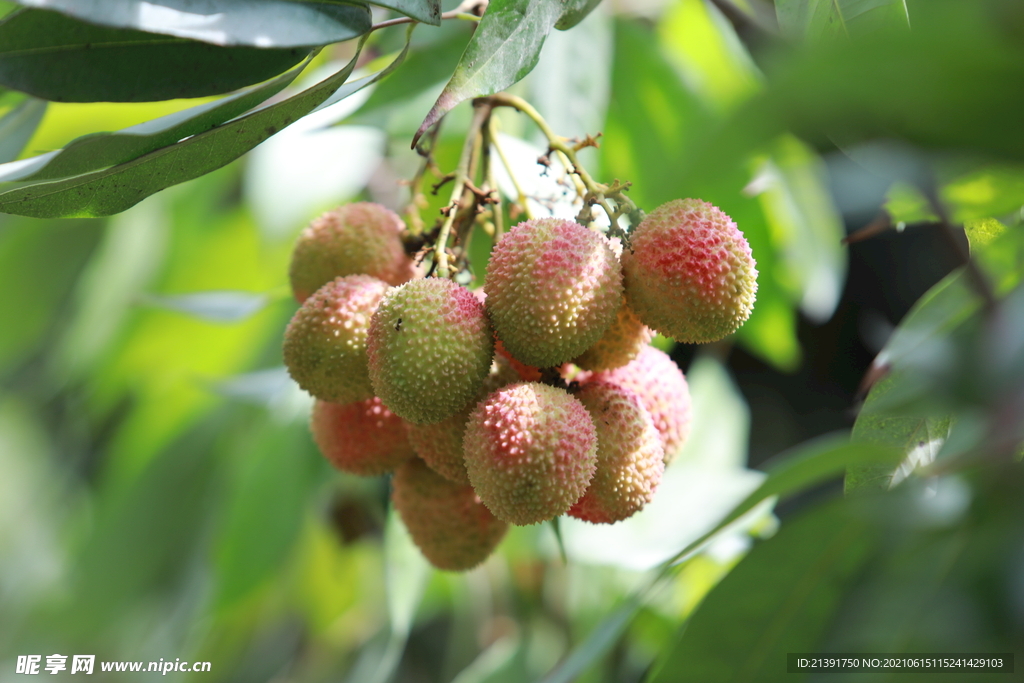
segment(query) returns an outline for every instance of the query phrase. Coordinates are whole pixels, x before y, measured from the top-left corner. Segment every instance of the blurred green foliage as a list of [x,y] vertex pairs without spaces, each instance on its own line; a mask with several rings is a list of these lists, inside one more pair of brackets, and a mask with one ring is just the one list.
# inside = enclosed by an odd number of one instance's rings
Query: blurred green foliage
[[[19,654],[95,654],[100,661],[210,660],[212,672],[170,676],[222,681],[679,681],[798,680],[784,671],[786,651],[1007,652],[1024,645],[1024,533],[1020,443],[1024,443],[1023,140],[1018,118],[1024,99],[1024,10],[1010,0],[779,0],[576,3],[572,30],[554,31],[562,10],[547,0],[534,5],[533,22],[463,21],[369,33],[361,56],[352,42],[326,47],[308,66],[229,97],[136,104],[49,103],[8,89],[0,94],[0,162],[0,198],[0,215],[0,681],[11,675]],[[610,530],[564,523],[565,565],[549,527],[514,528],[494,559],[465,576],[435,572],[425,564],[387,504],[388,481],[338,475],[317,454],[306,428],[309,402],[281,369],[280,336],[294,308],[285,280],[291,241],[309,217],[333,204],[364,196],[402,210],[420,159],[408,143],[452,77],[460,99],[505,87],[533,102],[559,134],[581,137],[601,131],[600,148],[580,155],[599,179],[631,181],[630,197],[646,210],[680,196],[699,196],[722,207],[748,236],[760,273],[755,313],[735,337],[699,356],[688,369],[697,420],[690,444],[670,471],[656,506]],[[838,306],[847,268],[841,205],[879,213],[881,229],[918,224],[957,237],[965,223],[973,261],[929,290],[893,333],[871,370],[854,430],[799,446],[758,471],[746,470],[750,410],[722,362],[734,344],[786,373],[802,364],[799,320],[826,321]],[[514,174],[536,179],[544,144],[523,116],[497,113]],[[449,100],[434,152],[443,173],[455,166],[470,108]],[[828,175],[823,157],[842,154],[888,188],[885,203],[858,205],[865,188]],[[114,89],[146,67],[141,58],[93,75]],[[189,94],[217,92],[278,73],[297,59],[227,84],[201,83]],[[436,2],[375,3],[432,21]],[[323,2],[303,9],[342,19],[324,29],[365,33]],[[478,284],[490,241],[481,230],[471,242]],[[795,497],[776,534],[772,505]],[[421,215],[436,220],[445,199],[431,195]],[[516,56],[484,65],[467,63],[487,51]],[[19,88],[3,71],[12,68],[0,43],[0,83]],[[532,3],[493,2],[511,15]],[[294,10],[279,0],[261,5],[268,13]],[[845,497],[833,485],[846,472]],[[872,681],[910,678],[874,673]]]

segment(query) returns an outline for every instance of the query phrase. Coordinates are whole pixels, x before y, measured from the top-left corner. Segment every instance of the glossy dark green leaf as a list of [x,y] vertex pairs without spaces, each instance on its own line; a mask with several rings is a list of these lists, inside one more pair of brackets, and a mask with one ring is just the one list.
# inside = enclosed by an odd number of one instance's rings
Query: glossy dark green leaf
[[0,84],[48,100],[67,102],[136,102],[206,96],[227,92],[267,79],[297,64],[309,52],[303,48],[263,49],[244,47],[222,47],[179,38],[88,24],[55,12],[27,9],[10,15],[0,25]]
[[786,673],[786,652],[814,652],[847,590],[871,555],[875,542],[868,524],[850,511],[848,502],[842,500],[809,510],[798,518],[786,521],[778,535],[755,547],[706,597],[682,629],[676,641],[647,683],[687,682],[700,683],[733,683],[738,681],[781,682],[793,677]]
[[[20,5],[51,10],[94,24],[115,28],[132,29],[194,40],[222,46],[248,46],[260,48],[285,48],[322,45],[351,39],[369,31],[370,17],[364,2],[272,0],[16,0]],[[394,4],[406,6],[407,11],[429,15],[429,8],[423,6],[434,4],[435,0],[395,0]]]
[[397,66],[405,56],[404,50],[389,67],[376,75],[345,84],[358,58],[358,52],[344,68],[316,85],[292,97],[126,163],[102,170],[66,179],[20,187],[0,193],[0,212],[39,217],[61,217],[110,215],[127,209],[153,193],[179,183],[198,177],[229,163],[275,133],[324,104],[337,101],[371,84]]
[[905,29],[909,27],[909,17],[905,0],[776,0],[775,5],[780,29],[786,36],[815,40],[856,35],[893,27]]
[[301,66],[266,83],[219,100],[200,105],[112,133],[99,133],[77,139],[63,149],[0,167],[0,182],[35,180],[48,180],[78,175],[129,161],[152,151],[175,143],[187,137],[200,134],[251,109],[279,92],[293,81],[302,70]]
[[549,32],[562,17],[580,11],[590,0],[492,0],[448,84],[426,117],[414,138],[414,144],[424,132],[457,104],[469,98],[494,94],[516,83],[533,69],[539,58],[540,51]]
[[0,119],[0,163],[11,161],[17,158],[31,138],[42,119],[47,105],[45,101],[33,98],[29,98],[11,110]]

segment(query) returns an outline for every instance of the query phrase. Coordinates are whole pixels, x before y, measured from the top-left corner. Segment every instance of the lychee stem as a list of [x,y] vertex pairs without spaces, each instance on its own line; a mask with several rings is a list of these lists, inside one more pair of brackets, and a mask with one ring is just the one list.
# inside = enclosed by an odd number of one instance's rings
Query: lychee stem
[[474,108],[474,115],[454,175],[453,188],[445,219],[441,227],[434,249],[434,260],[438,277],[448,279],[450,275],[447,251],[447,245],[452,227],[458,214],[465,208],[463,200],[467,190],[467,182],[475,150],[479,150],[478,144],[478,134],[491,113],[492,107],[484,104]]
[[[596,203],[604,210],[609,219],[612,230],[619,231],[617,220],[622,214],[636,214],[638,208],[622,191],[625,187],[617,185],[612,187],[596,182],[579,161],[576,147],[567,143],[566,139],[555,134],[541,114],[531,105],[522,98],[504,93],[499,93],[486,98],[495,106],[507,106],[515,109],[526,115],[537,125],[548,141],[549,149],[557,153],[576,184],[578,193],[585,203]],[[613,210],[608,202],[609,194],[614,194],[614,199],[626,209]]]
[[498,120],[492,117],[490,121],[490,136],[491,142],[507,172],[516,191],[517,195],[517,202],[523,211],[527,220],[532,220],[534,217],[528,205],[526,196],[503,149],[498,140],[497,131]]

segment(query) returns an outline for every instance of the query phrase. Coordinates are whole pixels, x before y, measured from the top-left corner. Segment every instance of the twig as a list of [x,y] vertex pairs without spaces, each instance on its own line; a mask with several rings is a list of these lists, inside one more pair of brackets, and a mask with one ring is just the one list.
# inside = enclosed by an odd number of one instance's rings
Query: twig
[[497,133],[497,119],[491,117],[489,127],[489,135],[491,142],[507,172],[516,191],[517,195],[517,202],[523,211],[529,221],[533,217],[527,202],[527,197],[518,181],[515,173],[498,140]]
[[[476,10],[482,5],[486,8],[486,2],[480,2],[480,0],[467,0],[451,11],[447,12],[441,14],[441,20],[455,19],[469,21],[479,22],[482,14],[477,14],[473,11]],[[407,23],[419,23],[418,20],[408,17],[403,16],[378,23],[371,26],[370,32],[380,29]]]
[[594,180],[578,160],[576,145],[568,143],[566,139],[556,135],[537,110],[523,99],[506,93],[499,93],[488,98],[494,106],[506,106],[516,109],[530,118],[538,127],[547,139],[550,150],[559,154],[567,170],[577,183],[577,191],[585,204],[597,204],[605,211],[613,227],[617,225],[617,218],[624,213],[632,213],[638,210],[634,203],[620,192],[616,195],[616,201],[622,203],[626,208],[626,212],[614,210],[608,203],[609,187]]
[[478,149],[478,134],[491,112],[491,106],[482,103],[474,109],[474,116],[454,176],[454,185],[446,216],[440,230],[434,250],[434,261],[438,278],[450,278],[447,250],[447,244],[452,226],[463,207],[462,202],[465,191],[474,149]]

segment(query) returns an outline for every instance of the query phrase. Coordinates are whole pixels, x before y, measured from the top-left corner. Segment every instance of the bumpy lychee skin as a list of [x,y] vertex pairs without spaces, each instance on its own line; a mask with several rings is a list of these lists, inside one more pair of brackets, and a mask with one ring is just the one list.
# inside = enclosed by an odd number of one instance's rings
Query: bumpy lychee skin
[[[409,441],[420,458],[435,471],[451,481],[469,485],[469,480],[463,455],[463,438],[467,421],[477,402],[471,402],[468,406],[453,416],[438,423],[425,425],[407,423]],[[494,390],[521,380],[506,358],[495,356],[495,360],[478,394],[478,399],[483,399]]]
[[542,218],[521,223],[505,234],[492,252],[486,271],[487,309],[499,338],[512,356],[526,364],[538,367],[552,367],[575,358],[596,342],[614,321],[622,301],[621,266],[607,238],[574,222],[555,218]]
[[414,541],[431,564],[442,570],[463,571],[473,568],[487,559],[500,542],[508,529],[508,524],[495,518],[482,503],[469,485],[454,483],[437,474],[420,460],[413,458],[398,469],[392,481],[392,501]]
[[348,473],[364,476],[374,476],[391,471],[415,455],[407,437],[403,421],[386,408],[377,397],[364,401],[341,405],[318,400],[314,403],[310,423],[313,439],[324,456],[335,468]]
[[683,343],[705,343],[719,340],[732,333],[749,317],[755,301],[757,270],[748,242],[732,220],[715,206],[697,199],[683,199],[666,203],[647,216],[633,232],[630,250],[625,251],[622,259],[627,302],[642,321],[656,331]]
[[571,516],[593,523],[613,523],[629,518],[652,500],[664,472],[664,451],[661,439],[648,412],[642,405],[638,396],[630,390],[609,383],[595,382],[584,386],[576,397],[587,409],[595,425],[598,439],[597,465],[594,477],[584,496],[568,511]]
[[598,341],[572,362],[584,370],[597,371],[607,370],[623,366],[634,360],[643,348],[650,343],[652,336],[650,329],[642,323],[624,301],[613,323]]
[[440,423],[466,407],[477,394],[490,368],[493,356],[493,334],[482,305],[468,290],[449,280],[438,278],[428,278],[413,281],[391,290],[385,295],[371,320],[367,343],[370,379],[376,393],[391,410],[408,421],[418,424]]
[[635,360],[624,366],[610,371],[594,373],[576,378],[585,386],[588,382],[605,382],[614,384],[633,391],[650,414],[663,441],[666,464],[670,463],[676,456],[689,435],[691,419],[691,399],[685,376],[667,354],[651,346],[645,346]]
[[283,347],[284,362],[290,374],[300,387],[319,399],[342,404],[369,399],[374,395],[368,372],[366,339],[371,317],[389,286],[382,281],[365,274],[337,278],[319,289],[303,303],[286,328]]
[[478,405],[470,416],[464,436],[464,458],[471,483],[483,502],[498,518],[517,525],[528,525],[546,521],[566,512],[583,495],[593,476],[596,464],[597,435],[593,422],[583,405],[564,390],[539,383],[525,382],[511,385],[494,392]]
[[395,213],[378,204],[366,202],[347,204],[326,213],[316,219],[300,234],[294,249],[289,273],[292,289],[296,299],[301,302],[326,283],[338,277],[356,274],[368,274],[393,285],[399,285],[413,278],[416,274],[414,262],[405,252],[400,236],[406,226]]

